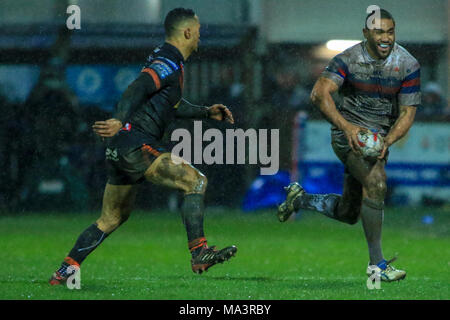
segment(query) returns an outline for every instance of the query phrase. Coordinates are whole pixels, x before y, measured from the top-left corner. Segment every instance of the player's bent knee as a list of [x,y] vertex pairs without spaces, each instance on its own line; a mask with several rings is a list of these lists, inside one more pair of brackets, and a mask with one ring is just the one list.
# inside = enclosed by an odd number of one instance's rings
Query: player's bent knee
[[185,183],[185,190],[184,188],[185,195],[190,194],[204,194],[206,190],[208,181],[205,175],[198,171],[196,171],[194,175]]
[[206,190],[208,181],[205,175],[199,173],[199,175],[192,185],[192,186],[188,193],[191,194],[204,194]]
[[386,183],[384,179],[370,179],[367,184],[365,188],[367,193],[367,196],[372,199],[383,200],[384,200],[387,191],[387,187]]

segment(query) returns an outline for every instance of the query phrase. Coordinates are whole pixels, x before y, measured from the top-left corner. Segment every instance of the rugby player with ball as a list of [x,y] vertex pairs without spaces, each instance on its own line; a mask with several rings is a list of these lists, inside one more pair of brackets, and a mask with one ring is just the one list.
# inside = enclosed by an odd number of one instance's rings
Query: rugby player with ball
[[[283,222],[300,209],[314,210],[341,222],[355,224],[361,218],[369,253],[369,263],[366,272],[370,278],[374,273],[383,281],[389,282],[404,279],[407,272],[395,268],[383,257],[381,240],[387,179],[385,169],[389,147],[404,136],[413,124],[417,106],[421,103],[420,86],[420,66],[416,59],[404,48],[395,42],[395,22],[391,14],[385,10],[378,8],[366,17],[363,33],[365,41],[351,47],[334,57],[316,82],[311,94],[312,101],[332,125],[332,148],[339,159],[345,166],[343,194],[308,194],[296,181],[285,188],[287,195],[286,199],[278,208],[278,219]],[[331,96],[336,92],[340,95],[342,103],[337,105]],[[370,133],[369,129],[376,130],[376,135]],[[375,150],[368,144],[374,142]],[[375,148],[380,146],[379,155]]]

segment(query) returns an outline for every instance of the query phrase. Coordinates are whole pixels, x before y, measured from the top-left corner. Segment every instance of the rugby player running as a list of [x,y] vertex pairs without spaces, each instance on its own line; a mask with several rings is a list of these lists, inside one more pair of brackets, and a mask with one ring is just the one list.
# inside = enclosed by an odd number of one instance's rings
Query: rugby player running
[[188,246],[192,256],[191,263],[192,270],[196,273],[201,273],[216,264],[228,260],[238,251],[234,245],[217,251],[215,246],[209,247],[203,229],[203,202],[208,180],[203,174],[185,161],[164,150],[160,145],[160,141],[168,124],[175,118],[206,119],[207,118],[234,123],[233,117],[229,109],[220,103],[207,107],[192,105],[182,98],[183,84],[183,64],[193,52],[197,51],[200,40],[200,21],[192,9],[176,8],[167,14],[164,24],[166,36],[165,43],[153,52],[139,76],[124,92],[112,119],[96,122],[92,128],[97,134],[105,139],[108,180],[105,188],[101,216],[81,234],[58,270],[54,272],[49,282],[53,285],[64,283],[67,279],[95,248],[99,246],[111,233],[127,220],[132,210],[139,184],[146,180],[155,184],[179,190],[185,194],[181,210],[182,219],[187,232]]
[[[288,198],[278,207],[278,219],[282,222],[286,221],[292,214],[300,209],[314,210],[326,216],[348,224],[355,224],[361,218],[364,231],[368,246],[370,261],[366,271],[368,276],[375,274],[383,281],[389,282],[405,278],[406,272],[395,268],[390,264],[395,258],[389,261],[385,260],[382,251],[381,240],[384,211],[384,202],[386,191],[386,177],[385,166],[389,152],[388,148],[404,136],[412,126],[417,106],[421,103],[420,86],[420,66],[416,59],[401,46],[395,42],[395,21],[388,11],[381,8],[379,18],[373,19],[374,25],[369,25],[368,21],[371,15],[367,16],[363,32],[365,40],[334,57],[316,82],[311,94],[312,101],[331,124],[332,147],[336,155],[345,166],[343,194],[308,194],[296,181],[285,188]],[[384,138],[384,146],[380,156],[373,160],[363,158],[359,150],[357,133],[368,129],[377,130]],[[331,95],[337,91],[343,102],[337,107]]]

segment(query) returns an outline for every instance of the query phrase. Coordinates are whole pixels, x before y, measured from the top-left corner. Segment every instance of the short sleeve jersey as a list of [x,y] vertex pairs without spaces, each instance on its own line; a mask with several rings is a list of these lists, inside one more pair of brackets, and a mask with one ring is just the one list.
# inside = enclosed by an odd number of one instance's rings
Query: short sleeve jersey
[[[321,76],[331,79],[339,86],[337,106],[338,110],[346,120],[359,126],[379,131],[382,135],[386,135],[391,127],[397,119],[400,105],[417,106],[421,103],[420,82],[420,66],[417,60],[403,47],[395,43],[390,55],[385,60],[375,60],[368,53],[364,41],[333,57]],[[332,131],[339,131],[335,126]]]

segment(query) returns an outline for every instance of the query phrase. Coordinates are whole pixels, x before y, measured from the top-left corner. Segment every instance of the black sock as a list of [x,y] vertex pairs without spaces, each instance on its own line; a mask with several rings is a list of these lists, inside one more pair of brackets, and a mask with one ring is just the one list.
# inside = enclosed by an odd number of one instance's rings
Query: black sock
[[334,213],[337,206],[341,197],[340,195],[334,194],[305,194],[305,195],[298,197],[294,200],[293,205],[296,211],[300,209],[306,209],[316,211],[326,216],[331,218],[336,219]]
[[68,256],[74,260],[80,265],[84,260],[96,247],[102,243],[104,239],[109,235],[97,228],[97,224],[93,224],[82,232]]
[[184,201],[182,205],[182,219],[186,229],[188,241],[192,241],[196,239],[204,237],[203,224],[203,194],[189,194],[184,196]]
[[383,206],[383,202],[379,202],[365,198],[364,198],[362,202],[361,211],[361,218],[363,227],[368,245],[370,261],[371,264],[377,264],[383,260],[383,256],[382,252],[381,243],[382,225],[384,213]]

